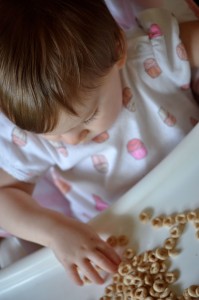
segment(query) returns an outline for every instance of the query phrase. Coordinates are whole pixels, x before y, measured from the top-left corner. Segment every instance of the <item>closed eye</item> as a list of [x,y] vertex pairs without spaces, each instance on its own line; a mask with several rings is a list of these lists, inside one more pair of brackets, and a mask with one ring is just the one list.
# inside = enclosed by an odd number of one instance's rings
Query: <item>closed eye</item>
[[84,124],[88,124],[93,121],[94,121],[97,116],[99,112],[98,107],[91,117],[88,117],[90,118],[86,120],[85,119]]

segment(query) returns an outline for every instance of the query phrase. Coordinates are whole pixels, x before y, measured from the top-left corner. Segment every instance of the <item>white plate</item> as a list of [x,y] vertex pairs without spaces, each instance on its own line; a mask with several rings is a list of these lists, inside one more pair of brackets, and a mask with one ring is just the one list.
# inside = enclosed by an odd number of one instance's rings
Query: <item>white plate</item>
[[[113,234],[127,234],[133,246],[140,252],[154,247],[161,244],[164,239],[168,236],[168,228],[156,229],[152,228],[149,224],[145,225],[140,222],[138,217],[140,212],[145,208],[152,208],[155,216],[162,213],[169,214],[199,208],[199,124],[192,131],[176,148],[170,155],[132,189],[108,210],[96,218],[92,220],[91,225],[104,237]],[[28,256],[0,272],[0,300],[31,300],[35,299],[44,300],[67,300],[98,300],[103,293],[104,286],[91,285],[83,287],[76,287],[67,277],[63,269],[50,250],[45,248]],[[177,257],[173,259],[172,269],[180,269],[180,277],[175,288],[179,290],[193,284],[199,284],[199,268],[194,266],[199,266],[199,241],[194,237],[195,232],[193,226],[188,225],[181,239],[179,246],[182,252]]]

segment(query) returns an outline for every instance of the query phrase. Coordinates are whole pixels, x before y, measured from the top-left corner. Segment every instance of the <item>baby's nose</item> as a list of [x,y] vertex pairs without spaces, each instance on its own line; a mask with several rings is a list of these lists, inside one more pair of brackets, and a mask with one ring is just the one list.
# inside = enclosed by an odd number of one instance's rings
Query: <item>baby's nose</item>
[[76,145],[83,141],[87,136],[89,132],[89,130],[85,129],[81,131],[82,132],[76,133],[76,132],[64,135],[62,135],[62,140],[68,144],[75,145]]

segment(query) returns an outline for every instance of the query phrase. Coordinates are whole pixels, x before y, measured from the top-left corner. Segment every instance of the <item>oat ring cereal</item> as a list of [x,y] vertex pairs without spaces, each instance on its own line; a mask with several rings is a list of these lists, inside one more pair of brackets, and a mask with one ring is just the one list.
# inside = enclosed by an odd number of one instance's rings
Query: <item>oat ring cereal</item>
[[134,280],[134,275],[130,274],[125,276],[124,275],[123,282],[126,286],[133,285],[135,281]]
[[129,240],[127,236],[125,235],[121,235],[119,236],[118,237],[118,245],[121,246],[126,246],[129,242]]
[[160,293],[164,291],[166,287],[165,281],[160,279],[159,280],[155,280],[154,284],[153,285],[154,292],[155,291]]
[[150,267],[150,274],[158,274],[159,270],[160,270],[160,266],[158,262],[154,262],[156,263],[152,263]]
[[142,263],[140,263],[137,268],[138,271],[141,272],[147,272],[148,271],[150,267],[148,263],[144,262]]
[[152,286],[153,282],[153,278],[150,274],[146,274],[144,277],[144,281],[145,285]]
[[116,292],[118,293],[122,293],[124,288],[124,285],[121,283],[117,284],[116,285]]
[[181,214],[177,214],[175,218],[176,223],[186,224],[185,223],[187,222],[187,218],[186,214],[182,213]]
[[150,297],[151,296],[155,298],[160,298],[160,293],[156,292],[152,286],[149,290]]
[[152,226],[157,227],[162,227],[163,225],[163,218],[161,217],[157,217],[153,219],[151,223],[152,223]]
[[[159,247],[145,251],[141,253],[136,253],[134,249],[129,247],[123,252],[122,261],[118,268],[118,272],[113,275],[113,283],[105,289],[105,295],[99,299],[102,300],[151,300],[155,299],[159,300],[163,299],[168,300],[180,300],[199,299],[199,285],[191,285],[182,291],[181,295],[177,295],[174,290],[172,284],[176,282],[179,276],[178,270],[173,271],[169,269],[171,265],[171,256],[179,255],[179,250],[176,246],[180,239],[187,222],[190,222],[193,226],[199,239],[199,211],[191,211],[187,212],[183,212],[166,216],[161,215],[151,220],[151,225],[157,228],[161,226],[172,227],[168,229],[168,236]],[[125,235],[121,235],[118,237],[111,240],[113,241],[117,241],[117,245],[123,245],[127,243],[128,239]],[[142,223],[146,223],[148,217],[145,211],[139,218]]]
[[124,262],[120,263],[118,271],[119,274],[123,276],[127,275],[132,271],[132,267],[130,263],[122,263]]
[[149,212],[145,211],[143,212],[141,212],[141,214],[139,216],[140,221],[143,223],[147,223],[151,218],[151,214]]
[[[160,298],[166,298],[170,295],[171,291],[169,287],[166,287],[164,291],[160,294]],[[173,299],[172,297],[171,299]]]
[[184,228],[183,224],[179,224],[174,226],[170,229],[170,233],[171,237],[175,238],[179,238],[180,237],[182,233]]
[[167,272],[164,277],[165,277],[165,281],[168,283],[174,283],[177,279],[177,274],[173,272]]
[[176,245],[176,239],[172,238],[167,238],[164,243],[164,248],[169,249],[167,250],[173,249]]
[[117,237],[113,235],[111,235],[111,236],[107,238],[106,242],[112,247],[116,247],[117,245]]
[[117,273],[113,275],[113,283],[120,283],[122,279],[122,278],[120,274]]
[[156,257],[161,260],[166,260],[168,257],[168,250],[162,247],[161,248],[157,248],[155,252]]
[[134,293],[134,297],[140,299],[145,299],[148,294],[148,292],[146,288],[144,287],[140,287],[136,289]]
[[123,256],[124,258],[128,259],[132,259],[135,255],[135,251],[131,248],[128,248],[124,251]]
[[175,221],[175,217],[173,216],[166,216],[165,218],[164,216],[163,222],[163,226],[167,226],[170,227],[174,225]]
[[156,262],[158,259],[156,255],[152,250],[148,255],[148,258],[149,262]]
[[107,296],[112,297],[114,295],[115,291],[116,290],[114,285],[110,285],[106,287],[105,291]]
[[199,297],[199,287],[195,285],[190,286],[187,290],[189,295],[190,296],[192,297],[195,298]]

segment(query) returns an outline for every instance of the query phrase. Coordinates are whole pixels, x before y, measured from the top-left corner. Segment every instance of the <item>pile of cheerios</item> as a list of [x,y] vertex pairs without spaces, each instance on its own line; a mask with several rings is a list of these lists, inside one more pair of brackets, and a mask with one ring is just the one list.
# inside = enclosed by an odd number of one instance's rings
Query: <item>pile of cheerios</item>
[[[176,271],[169,271],[169,267],[171,263],[170,257],[179,254],[176,248],[177,243],[182,234],[187,222],[192,222],[196,230],[196,237],[199,238],[199,213],[196,211],[190,211],[183,213],[152,218],[150,213],[146,211],[142,211],[139,216],[141,222],[146,223],[150,221],[152,226],[156,227],[169,226],[169,236],[160,247],[138,254],[131,248],[126,248],[122,255],[122,261],[118,268],[118,272],[113,275],[112,279],[112,283],[105,288],[104,296],[101,297],[100,300],[129,300],[133,299],[138,300],[144,299],[148,300],[157,299],[161,300],[162,299],[170,300],[175,299],[199,299],[199,286],[195,285],[186,288],[182,293],[182,295],[177,295],[172,286],[173,283],[178,279],[179,275]],[[111,236],[106,241],[112,246],[126,246],[128,243],[128,237],[124,235],[119,237]]]

